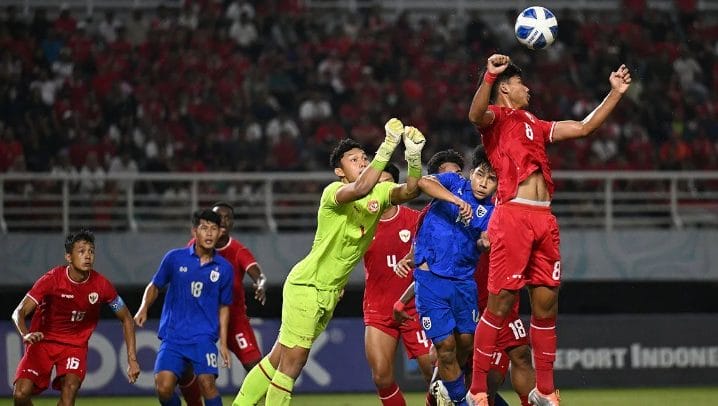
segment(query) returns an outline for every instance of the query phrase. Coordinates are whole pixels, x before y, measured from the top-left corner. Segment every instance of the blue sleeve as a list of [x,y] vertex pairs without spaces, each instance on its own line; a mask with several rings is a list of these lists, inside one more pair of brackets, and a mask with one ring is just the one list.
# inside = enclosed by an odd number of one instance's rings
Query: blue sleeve
[[436,175],[435,176],[438,181],[447,189],[451,190],[457,183],[459,181],[464,179],[462,176],[453,172],[448,172]]
[[228,263],[224,268],[222,284],[220,290],[220,300],[221,304],[226,305],[230,305],[233,300],[233,283],[234,273],[231,266]]
[[161,289],[165,287],[172,279],[173,259],[174,250],[168,252],[164,257],[161,262],[156,273],[155,274],[152,279],[152,283],[156,286]]

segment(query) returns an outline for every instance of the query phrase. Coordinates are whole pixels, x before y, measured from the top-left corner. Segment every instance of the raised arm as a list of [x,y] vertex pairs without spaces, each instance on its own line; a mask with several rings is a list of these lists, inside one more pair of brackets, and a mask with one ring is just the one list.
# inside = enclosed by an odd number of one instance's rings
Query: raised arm
[[130,383],[135,383],[140,373],[140,368],[137,360],[136,347],[136,338],[133,318],[129,310],[119,298],[118,304],[119,308],[115,310],[117,306],[111,306],[117,317],[121,321],[122,325],[123,334],[127,351],[127,358],[128,364],[127,373],[128,379]]
[[144,324],[147,319],[147,314],[149,309],[154,302],[157,298],[159,294],[159,288],[151,282],[147,286],[144,292],[142,302],[135,316],[134,315],[134,320],[139,327],[143,327]]
[[408,166],[407,179],[405,184],[400,185],[392,190],[391,202],[395,205],[403,203],[415,198],[419,195],[418,182],[422,175],[421,153],[426,142],[424,135],[416,127],[406,126],[403,137],[405,148],[405,156]]
[[428,175],[422,177],[419,181],[419,187],[422,192],[433,198],[446,201],[459,206],[461,217],[468,220],[472,218],[472,210],[470,204],[453,194],[440,183],[435,176]]
[[360,199],[369,194],[378,181],[384,168],[390,159],[395,149],[401,140],[402,135],[404,131],[404,125],[397,119],[392,117],[385,125],[386,136],[384,141],[380,146],[377,151],[374,158],[368,167],[366,167],[355,181],[346,184],[337,190],[335,195],[335,199],[338,204],[345,204]]
[[609,81],[611,85],[611,89],[602,102],[590,113],[581,121],[568,120],[557,122],[554,128],[552,139],[553,142],[577,138],[586,136],[590,134],[603,124],[630,86],[631,80],[630,71],[625,65],[621,65],[618,69],[610,74]]
[[492,123],[494,117],[492,112],[488,110],[491,94],[492,86],[498,75],[504,71],[510,62],[510,58],[506,55],[494,54],[489,57],[487,61],[486,72],[472,100],[468,116],[470,121],[480,129]]
[[18,332],[22,338],[24,343],[31,344],[42,340],[44,336],[42,332],[30,332],[26,324],[26,318],[33,313],[37,305],[29,296],[25,296],[15,309],[13,312],[11,317],[15,325]]

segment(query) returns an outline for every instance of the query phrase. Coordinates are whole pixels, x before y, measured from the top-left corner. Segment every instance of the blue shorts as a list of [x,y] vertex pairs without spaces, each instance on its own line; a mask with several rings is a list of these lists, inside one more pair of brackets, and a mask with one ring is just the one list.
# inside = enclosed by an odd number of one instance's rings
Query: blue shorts
[[433,342],[437,343],[442,341],[455,332],[462,334],[473,334],[475,330],[479,316],[477,297],[477,288],[473,279],[467,280],[451,279],[439,276],[429,271],[417,269],[414,272],[415,283],[415,298],[416,307],[420,317],[420,322],[427,335]]
[[181,377],[184,371],[191,365],[196,375],[207,374],[218,375],[218,365],[221,361],[216,344],[209,340],[204,342],[193,344],[186,344],[170,343],[162,341],[155,361],[154,372],[156,374],[161,371],[172,371],[177,377]]

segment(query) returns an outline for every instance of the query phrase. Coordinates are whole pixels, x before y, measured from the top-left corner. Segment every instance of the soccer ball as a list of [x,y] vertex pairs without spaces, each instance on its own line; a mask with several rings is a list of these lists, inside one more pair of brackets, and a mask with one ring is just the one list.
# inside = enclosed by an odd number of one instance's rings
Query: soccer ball
[[515,25],[515,34],[519,42],[531,49],[544,49],[553,43],[557,36],[558,30],[558,24],[555,15],[549,10],[543,7],[537,6],[533,6],[525,9],[517,17]]

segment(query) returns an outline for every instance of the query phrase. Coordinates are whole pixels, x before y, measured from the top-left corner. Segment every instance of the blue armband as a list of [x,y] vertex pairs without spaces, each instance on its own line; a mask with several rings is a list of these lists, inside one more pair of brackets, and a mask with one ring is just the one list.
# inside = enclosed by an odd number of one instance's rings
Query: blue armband
[[126,306],[121,296],[117,295],[117,296],[113,301],[109,303],[110,308],[112,309],[114,313],[118,313],[120,310]]

